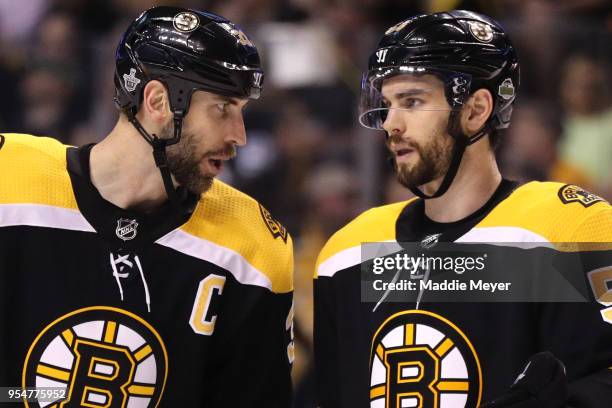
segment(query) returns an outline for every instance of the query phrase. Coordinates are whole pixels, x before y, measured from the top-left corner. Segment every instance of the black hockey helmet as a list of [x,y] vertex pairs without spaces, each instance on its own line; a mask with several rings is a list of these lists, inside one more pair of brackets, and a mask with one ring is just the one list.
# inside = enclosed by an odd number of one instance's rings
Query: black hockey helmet
[[116,103],[121,110],[137,112],[142,99],[142,91],[148,81],[156,79],[165,84],[169,93],[171,110],[187,113],[191,95],[194,91],[199,89],[229,96],[256,99],[260,96],[263,82],[263,74],[257,49],[239,28],[223,17],[210,13],[182,8],[162,6],[150,9],[141,14],[130,26],[124,34],[117,48],[115,80],[116,94]]
[[382,81],[396,75],[407,74],[422,75],[431,73],[443,81],[448,105],[443,109],[451,111],[451,120],[455,117],[452,112],[460,110],[467,98],[478,89],[487,88],[494,98],[493,111],[484,128],[475,135],[460,135],[449,122],[449,132],[455,139],[461,151],[457,151],[445,180],[434,196],[426,196],[416,188],[411,190],[423,198],[438,197],[446,191],[455,175],[465,148],[493,130],[504,129],[509,126],[516,92],[520,79],[520,69],[515,50],[501,25],[489,17],[470,11],[457,10],[412,17],[388,28],[369,60],[368,69],[362,80],[359,120],[363,126],[374,129],[381,129],[389,109],[381,95]]
[[[181,136],[183,119],[188,111],[193,91],[201,90],[232,97],[256,99],[262,94],[263,74],[257,49],[240,29],[227,19],[212,13],[176,7],[160,6],[145,11],[131,24],[122,37],[116,51],[115,87],[115,102],[118,108],[126,114],[129,120],[152,147],[156,164],[160,169],[167,194],[171,201],[178,205],[180,200],[173,186],[167,163],[165,147],[178,142]],[[136,116],[142,102],[144,88],[150,80],[158,80],[163,83],[169,93],[169,102],[174,120],[174,136],[169,139],[163,139],[148,133],[142,126]]]

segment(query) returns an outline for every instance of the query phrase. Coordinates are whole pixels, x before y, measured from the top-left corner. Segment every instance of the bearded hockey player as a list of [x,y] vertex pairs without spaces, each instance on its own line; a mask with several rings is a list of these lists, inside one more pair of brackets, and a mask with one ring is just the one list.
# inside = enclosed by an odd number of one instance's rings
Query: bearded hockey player
[[20,406],[52,407],[287,407],[291,400],[290,366],[292,359],[292,242],[285,229],[255,200],[214,178],[246,139],[241,108],[261,95],[263,76],[257,49],[239,28],[219,15],[169,6],[147,10],[132,23],[120,41],[116,54],[116,103],[121,113],[115,128],[101,143],[77,148],[65,146],[52,139],[20,134],[0,135],[0,331],[0,385],[29,388],[53,387],[61,393],[54,398],[21,400]]
[[437,243],[533,243],[556,250],[558,243],[600,243],[608,250],[612,241],[612,209],[606,201],[578,187],[549,182],[531,182],[520,186],[501,177],[493,149],[500,132],[509,126],[519,80],[519,64],[513,47],[502,27],[492,19],[472,12],[456,11],[412,17],[388,29],[369,61],[369,69],[362,82],[360,123],[369,128],[383,130],[399,182],[418,196],[414,199],[368,210],[332,236],[319,255],[315,277],[315,353],[318,396],[320,407],[420,407],[424,408],[493,407],[609,407],[612,400],[612,310],[608,282],[612,277],[610,263],[598,266],[588,276],[589,302],[428,302],[422,291],[416,301],[384,302],[384,295],[378,305],[363,299],[362,267],[367,261],[362,242],[406,243],[415,242],[427,248]]

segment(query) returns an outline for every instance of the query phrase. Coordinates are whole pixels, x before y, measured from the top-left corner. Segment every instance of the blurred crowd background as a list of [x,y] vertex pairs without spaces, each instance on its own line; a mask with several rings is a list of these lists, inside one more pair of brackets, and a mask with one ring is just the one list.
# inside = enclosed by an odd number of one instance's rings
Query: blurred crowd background
[[75,146],[100,140],[113,126],[118,116],[113,103],[114,48],[123,30],[143,9],[162,4],[201,8],[221,14],[240,25],[258,47],[262,55],[266,72],[264,97],[249,107],[246,113],[248,143],[222,175],[225,180],[258,199],[293,234],[296,252],[296,318],[297,358],[294,370],[296,389],[296,407],[313,407],[311,279],[316,255],[329,235],[367,207],[409,198],[409,193],[394,180],[385,154],[383,134],[358,127],[356,116],[360,81],[369,55],[386,28],[414,14],[460,8],[483,12],[499,20],[510,34],[520,57],[522,77],[511,128],[505,134],[497,154],[505,177],[522,181],[547,179],[580,185],[610,200],[612,196],[612,4],[609,0],[183,0],[0,0],[0,130],[50,136]]

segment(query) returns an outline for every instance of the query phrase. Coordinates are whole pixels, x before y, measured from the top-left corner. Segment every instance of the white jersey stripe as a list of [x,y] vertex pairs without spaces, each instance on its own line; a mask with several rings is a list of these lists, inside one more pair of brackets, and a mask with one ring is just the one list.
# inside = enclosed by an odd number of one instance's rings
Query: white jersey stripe
[[78,210],[58,207],[38,204],[0,204],[0,227],[19,226],[29,226],[55,228],[69,230],[89,232],[96,232],[94,229]]
[[[459,243],[477,243],[506,244],[510,246],[517,246],[511,243],[523,243],[519,246],[524,249],[544,246],[553,248],[553,245],[546,238],[536,233],[526,229],[517,227],[498,226],[500,227],[477,227],[472,229],[455,241]],[[525,245],[525,243],[529,243],[534,245]]]
[[384,241],[385,245],[381,245],[379,249],[384,252],[377,251],[375,255],[369,256],[365,259],[363,259],[362,246],[361,244],[341,251],[326,260],[320,264],[317,270],[317,276],[321,276],[332,277],[337,272],[359,264],[377,256],[386,256],[401,250],[401,246],[397,245],[388,245],[391,244],[396,243],[396,241]]
[[[547,239],[540,235],[529,230],[517,227],[482,227],[472,229],[455,241],[458,243],[474,243],[493,244],[519,247],[525,249],[540,247],[554,247]],[[320,264],[317,271],[317,276],[333,277],[337,272],[359,264],[367,260],[362,258],[362,246],[359,245],[343,250],[332,256]],[[390,254],[401,249],[400,247],[396,248],[389,246]],[[376,256],[384,256],[389,254],[377,254]]]
[[262,287],[272,290],[272,284],[269,278],[262,272],[253,266],[241,255],[237,252],[228,248],[224,247],[202,238],[197,237],[179,229],[177,229],[167,234],[155,242],[159,244],[196,258],[210,262],[230,272],[238,282]]

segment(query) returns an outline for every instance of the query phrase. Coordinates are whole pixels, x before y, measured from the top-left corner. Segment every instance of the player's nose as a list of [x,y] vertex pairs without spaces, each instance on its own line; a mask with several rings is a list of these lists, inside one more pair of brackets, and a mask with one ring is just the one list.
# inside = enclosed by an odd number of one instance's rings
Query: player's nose
[[226,138],[226,142],[239,146],[244,146],[247,140],[246,136],[246,132],[244,122],[242,115],[238,115],[240,116],[231,121],[231,123],[227,129]]
[[405,129],[405,124],[400,111],[396,109],[388,109],[386,117],[383,123],[383,128],[387,133],[389,135],[395,135],[399,134],[400,135],[404,133]]

